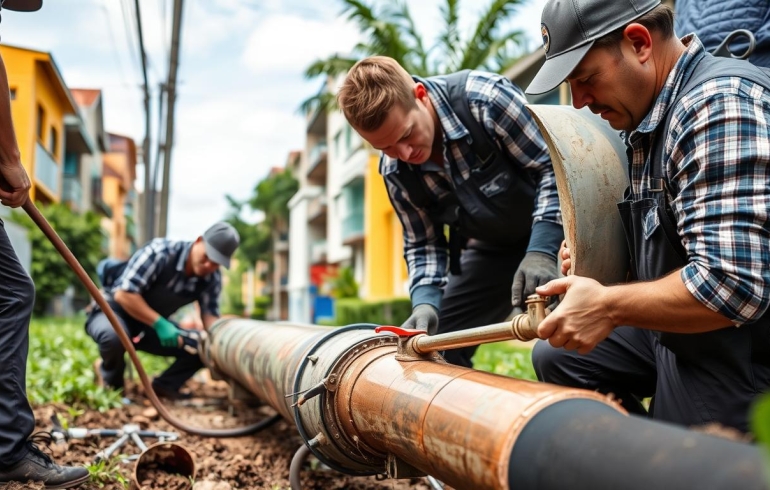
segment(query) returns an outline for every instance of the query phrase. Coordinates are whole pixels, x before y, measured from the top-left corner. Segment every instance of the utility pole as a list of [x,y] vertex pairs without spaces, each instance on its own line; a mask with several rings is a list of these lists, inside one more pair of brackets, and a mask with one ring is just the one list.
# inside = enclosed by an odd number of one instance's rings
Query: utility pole
[[145,120],[145,133],[142,147],[143,151],[144,173],[144,192],[142,200],[142,207],[144,214],[142,221],[142,226],[138,227],[139,233],[138,240],[142,245],[154,237],[154,232],[152,222],[154,216],[154,212],[150,207],[151,181],[150,174],[151,170],[150,160],[150,133],[151,129],[150,122],[150,95],[148,82],[146,54],[144,44],[139,0],[135,0],[136,19],[143,76],[143,81]]
[[151,187],[152,191],[149,196],[149,204],[152,216],[150,222],[152,237],[159,236],[158,230],[159,222],[156,218],[158,205],[157,198],[157,187],[159,176],[159,171],[161,167],[161,157],[164,147],[163,143],[164,139],[163,131],[164,99],[166,91],[165,82],[159,84],[158,102],[157,141],[155,161],[151,183]]
[[174,115],[176,84],[180,45],[182,12],[183,0],[174,0],[171,51],[168,78],[166,86],[167,93],[166,98],[166,126],[163,159],[164,163],[161,197],[159,236],[165,237],[167,233],[168,209],[170,178],[171,154],[174,136]]

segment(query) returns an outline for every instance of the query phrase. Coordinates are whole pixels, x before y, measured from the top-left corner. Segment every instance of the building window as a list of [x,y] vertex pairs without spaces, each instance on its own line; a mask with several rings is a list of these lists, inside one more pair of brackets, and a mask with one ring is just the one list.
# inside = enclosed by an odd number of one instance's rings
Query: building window
[[58,134],[56,128],[51,127],[50,131],[49,148],[50,153],[55,157],[57,153],[58,138]]
[[37,134],[38,140],[42,142],[44,137],[44,130],[45,116],[45,112],[42,106],[38,104],[37,113]]
[[17,97],[16,88],[10,88],[9,95],[11,101],[16,100]]

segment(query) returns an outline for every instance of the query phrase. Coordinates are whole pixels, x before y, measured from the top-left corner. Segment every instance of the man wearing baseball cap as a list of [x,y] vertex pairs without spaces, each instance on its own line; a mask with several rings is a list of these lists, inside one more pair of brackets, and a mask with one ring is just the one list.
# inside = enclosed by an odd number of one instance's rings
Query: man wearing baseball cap
[[[127,262],[113,261],[101,268],[100,279],[107,298],[129,336],[134,339],[136,349],[157,355],[175,357],[175,362],[152,382],[157,395],[172,399],[190,397],[189,393],[180,392],[180,388],[203,365],[198,355],[185,349],[184,337],[186,333],[168,318],[180,308],[197,301],[200,308],[202,324],[206,330],[220,317],[218,300],[222,285],[220,266],[229,268],[231,259],[239,244],[239,235],[232,226],[224,222],[217,222],[194,241],[179,241],[162,238],[156,238],[135,252]],[[99,345],[101,360],[95,367],[98,382],[115,389],[123,389],[125,363],[123,346],[106,316],[97,306],[93,308],[86,322],[86,331]]]
[[[34,303],[35,285],[22,266],[11,244],[3,223],[0,219],[0,367],[0,465],[0,488],[9,483],[25,484],[29,481],[42,482],[45,488],[71,488],[79,486],[90,478],[87,469],[81,466],[59,466],[37,444],[49,442],[51,437],[44,435],[31,435],[35,427],[35,418],[26,396],[26,371],[29,336],[29,324]],[[0,58],[0,204],[14,208],[24,205],[29,197],[28,192],[31,184],[22,164],[12,122],[7,75],[4,64]],[[41,8],[43,0],[0,0],[0,10],[10,10],[31,12]]]
[[770,205],[770,77],[748,62],[714,57],[707,53],[696,36],[674,37],[672,11],[655,0],[549,0],[542,13],[542,33],[547,60],[526,92],[545,93],[567,80],[575,108],[587,107],[625,135],[631,184],[619,206],[631,258],[631,283],[607,286],[587,278],[571,276],[548,283],[536,291],[545,295],[565,294],[561,303],[538,328],[539,341],[532,354],[539,380],[614,393],[631,413],[646,413],[638,400],[654,396],[650,412],[654,418],[685,425],[700,425],[714,422],[747,432],[747,410],[756,396],[770,388],[770,223],[767,212]]

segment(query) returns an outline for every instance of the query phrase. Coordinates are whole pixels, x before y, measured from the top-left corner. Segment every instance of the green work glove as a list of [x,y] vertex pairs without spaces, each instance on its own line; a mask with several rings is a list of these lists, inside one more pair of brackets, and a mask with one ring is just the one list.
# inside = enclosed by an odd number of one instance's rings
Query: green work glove
[[179,330],[173,323],[161,316],[156,320],[152,326],[159,338],[162,346],[171,348],[175,347],[179,347]]

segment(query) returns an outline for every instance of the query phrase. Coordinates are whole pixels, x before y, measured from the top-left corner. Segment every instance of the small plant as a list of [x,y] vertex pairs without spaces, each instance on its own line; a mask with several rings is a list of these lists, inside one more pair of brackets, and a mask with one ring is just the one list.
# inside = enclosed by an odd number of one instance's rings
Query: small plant
[[[54,402],[68,405],[69,419],[74,419],[85,408],[95,409],[101,412],[122,406],[122,396],[120,392],[99,387],[94,384],[93,362],[99,357],[97,345],[87,334],[84,327],[85,319],[77,317],[70,319],[55,319],[49,318],[35,319],[31,322],[29,348],[27,378],[27,393],[32,405]],[[139,357],[148,373],[158,373],[170,364],[165,358],[140,353]]]
[[130,485],[130,480],[122,474],[120,465],[121,459],[125,456],[121,455],[107,460],[100,460],[97,462],[84,465],[89,472],[90,482],[101,488],[108,484],[112,483],[120,485],[123,489],[128,489]]
[[475,369],[515,378],[536,381],[536,376],[531,361],[531,351],[523,347],[517,347],[506,342],[501,342],[490,344],[484,344],[479,347],[473,358],[473,364]]

